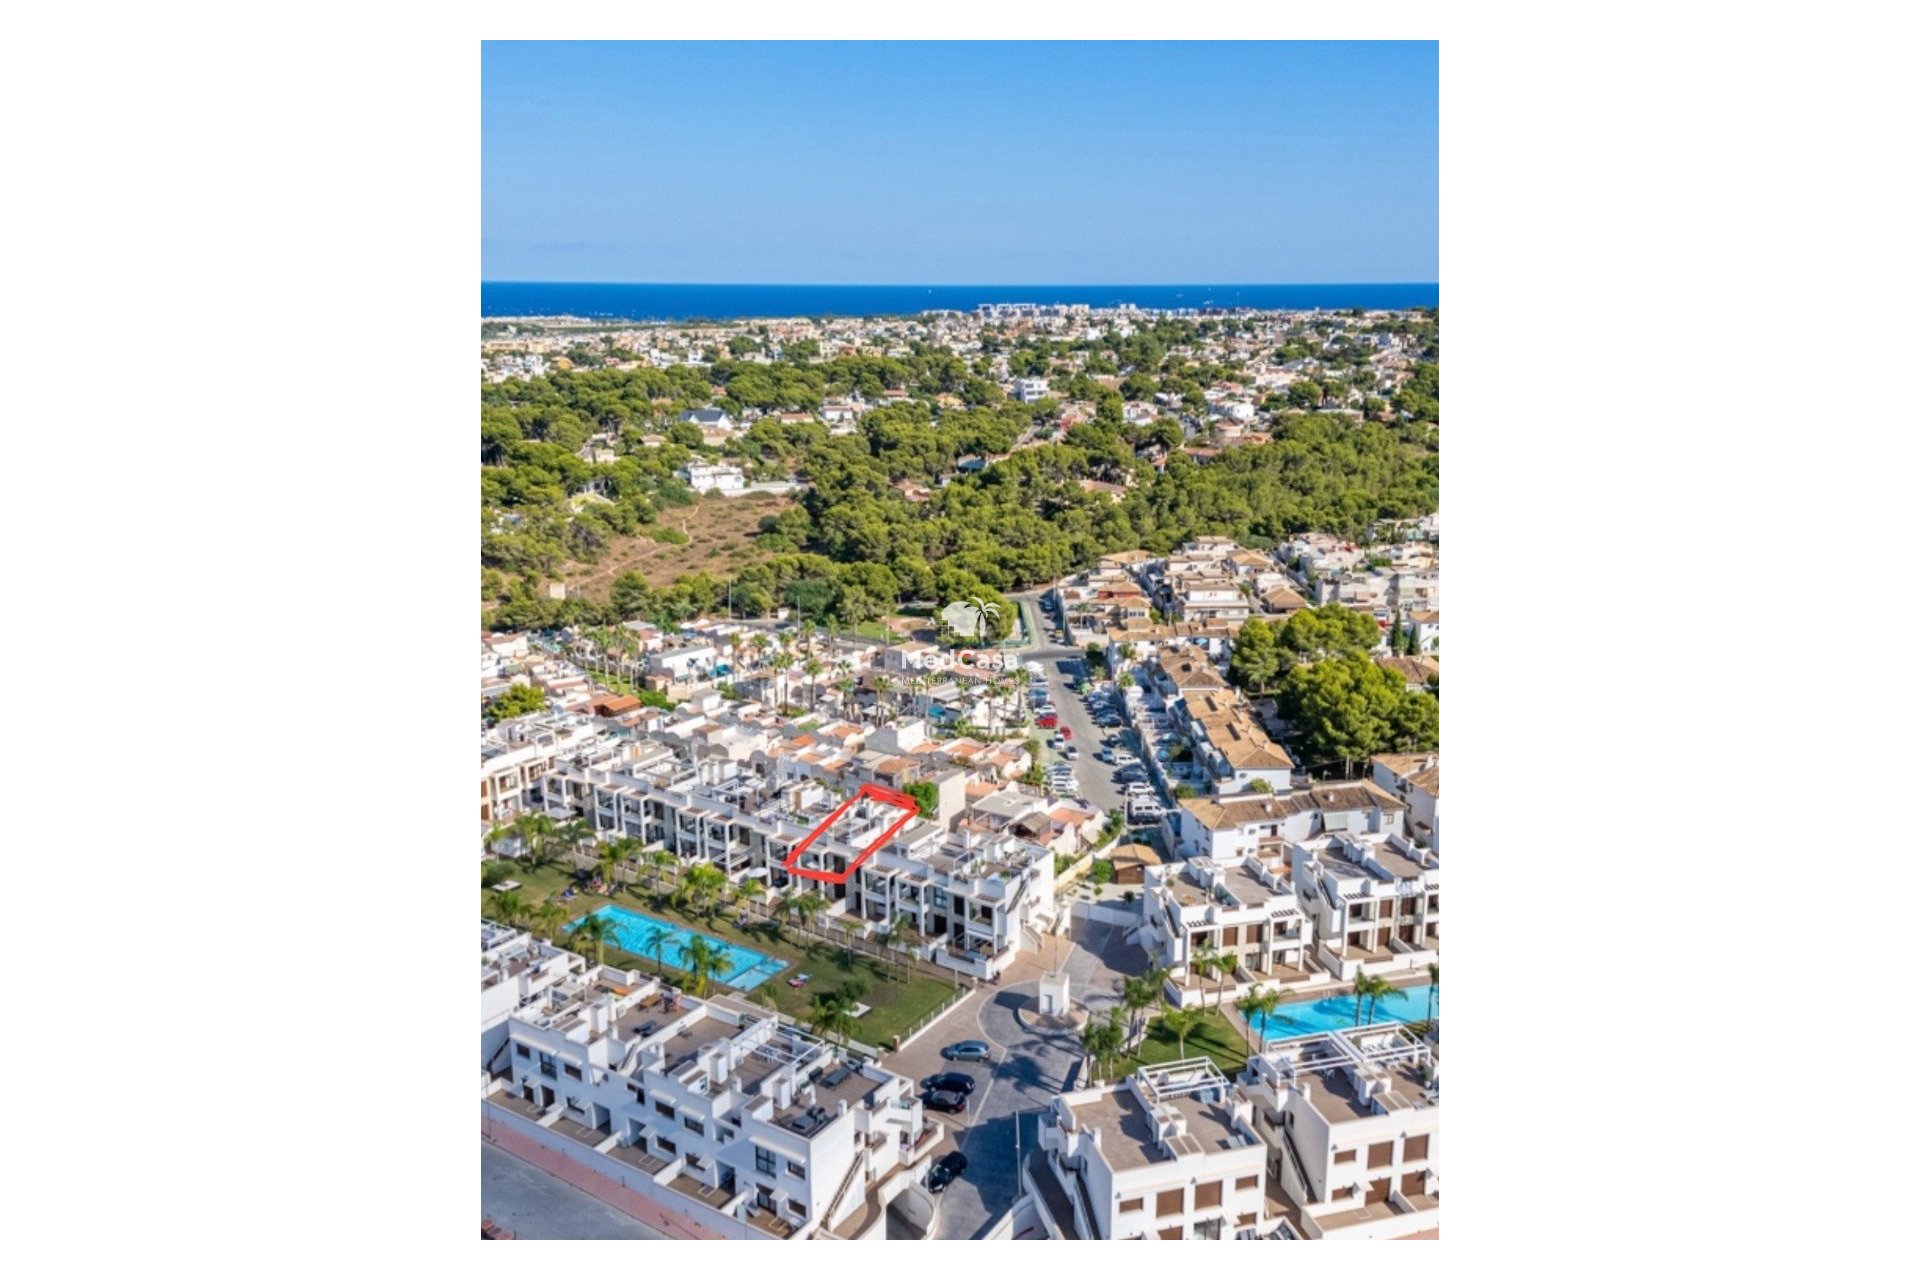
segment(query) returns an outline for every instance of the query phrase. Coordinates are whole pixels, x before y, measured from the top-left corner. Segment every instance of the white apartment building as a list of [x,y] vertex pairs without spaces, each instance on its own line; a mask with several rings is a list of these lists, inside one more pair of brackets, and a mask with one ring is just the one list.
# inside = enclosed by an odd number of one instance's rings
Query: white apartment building
[[720,999],[701,1001],[682,996],[640,973],[599,967],[544,990],[509,1015],[506,1065],[483,1076],[483,1117],[489,1136],[511,1150],[531,1143],[639,1196],[710,1238],[778,1238],[883,1235],[886,1204],[918,1178],[943,1129],[923,1116],[913,1080],[847,1056],[762,1010]]
[[537,807],[541,780],[559,759],[610,758],[617,750],[617,739],[609,728],[588,716],[564,712],[548,712],[506,721],[484,731],[481,738],[480,781],[480,821],[489,827],[512,820],[532,802]]
[[1427,845],[1438,853],[1438,815],[1439,765],[1438,752],[1430,753],[1384,754],[1371,760],[1372,780],[1376,786],[1403,799],[1409,806],[1408,833],[1415,844]]
[[1143,1068],[1125,1080],[1058,1095],[1040,1119],[1039,1142],[1044,1164],[1028,1172],[1057,1236],[1084,1239],[1235,1239],[1263,1235],[1267,1224],[1267,1147],[1253,1126],[1252,1103],[1240,1095],[1209,1058],[1195,1058]]
[[1316,785],[1273,795],[1248,794],[1184,799],[1166,822],[1170,844],[1182,857],[1208,857],[1221,863],[1237,862],[1248,856],[1287,855],[1290,845],[1330,831],[1405,835],[1406,802],[1368,782]]
[[1024,377],[1013,380],[1011,390],[1012,397],[1021,403],[1033,403],[1045,398],[1049,393],[1047,379],[1038,377]]
[[481,991],[482,1071],[502,1068],[508,1039],[506,1023],[510,1015],[547,989],[584,972],[587,963],[582,955],[554,947],[526,932],[483,920],[481,924],[482,958]]
[[[1144,867],[1143,922],[1137,938],[1154,962],[1173,971],[1169,983],[1175,1004],[1182,1007],[1232,1001],[1256,986],[1279,990],[1315,980],[1306,963],[1313,940],[1312,921],[1303,910],[1283,859],[1250,857],[1224,863],[1204,857],[1167,865]],[[1205,978],[1191,969],[1193,959],[1204,956],[1230,957],[1236,966],[1231,974]]]
[[[946,967],[984,979],[999,975],[1017,958],[1026,930],[1048,930],[1053,918],[1053,851],[1016,835],[949,834],[943,824],[916,817],[839,884],[797,877],[784,868],[789,852],[839,807],[860,771],[857,755],[802,748],[741,732],[699,732],[676,751],[659,740],[637,745],[632,759],[549,773],[544,780],[544,807],[556,816],[586,816],[603,835],[629,835],[675,853],[685,862],[708,861],[737,883],[756,878],[779,892],[815,892],[829,902],[825,917],[857,920],[863,932],[878,932],[900,917],[923,938],[922,955]],[[807,868],[841,875],[902,815],[899,808],[861,798],[809,846],[803,856]],[[827,778],[845,780],[845,788],[828,786]]]
[[1416,847],[1399,834],[1366,834],[1350,831],[1332,831],[1287,848],[1299,903],[1313,920],[1316,961],[1340,981],[1350,981],[1356,974],[1419,970],[1438,960],[1440,941],[1440,896],[1437,851]]
[[1212,790],[1223,796],[1250,791],[1256,782],[1264,782],[1274,793],[1284,793],[1290,788],[1294,762],[1284,748],[1273,742],[1256,720],[1248,703],[1238,692],[1224,689],[1187,690],[1174,707],[1175,722],[1185,731]]
[[1241,1090],[1254,1106],[1254,1125],[1271,1150],[1268,1179],[1288,1204],[1288,1226],[1307,1239],[1403,1238],[1437,1232],[1439,1207],[1438,1151],[1439,1073],[1436,1056],[1429,1046],[1395,1023],[1274,1041],[1250,1061]]

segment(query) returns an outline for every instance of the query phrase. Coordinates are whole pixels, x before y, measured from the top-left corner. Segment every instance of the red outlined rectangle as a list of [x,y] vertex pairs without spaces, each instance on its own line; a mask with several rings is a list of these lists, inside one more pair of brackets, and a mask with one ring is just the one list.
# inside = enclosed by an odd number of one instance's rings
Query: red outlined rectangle
[[[863,784],[854,794],[834,810],[812,831],[793,848],[782,867],[793,875],[830,884],[844,884],[858,867],[910,822],[920,814],[919,802],[912,796],[872,784]],[[862,798],[869,798],[890,806],[905,810],[904,815],[883,832],[855,857],[844,872],[836,873],[800,867],[797,862],[806,849]]]

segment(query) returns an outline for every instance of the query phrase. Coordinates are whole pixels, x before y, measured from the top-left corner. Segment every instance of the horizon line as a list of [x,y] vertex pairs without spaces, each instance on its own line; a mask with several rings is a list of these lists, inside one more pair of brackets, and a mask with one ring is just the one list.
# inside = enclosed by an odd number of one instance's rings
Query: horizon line
[[837,287],[862,288],[1077,288],[1258,287],[1407,286],[1438,286],[1438,280],[1355,281],[1351,280],[1307,281],[1127,281],[1080,283],[996,281],[992,282],[936,282],[922,281],[888,282],[813,281],[795,282],[753,281],[664,281],[481,279],[481,285],[613,285],[635,287],[661,286],[676,287],[740,287],[757,288],[780,287],[805,288]]

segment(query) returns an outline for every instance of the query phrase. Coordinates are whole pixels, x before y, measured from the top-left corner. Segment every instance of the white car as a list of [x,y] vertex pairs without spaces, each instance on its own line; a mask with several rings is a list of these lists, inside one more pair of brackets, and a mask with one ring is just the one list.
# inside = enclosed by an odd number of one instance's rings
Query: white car
[[1129,796],[1145,796],[1153,794],[1153,789],[1150,784],[1143,782],[1134,782],[1126,785],[1124,793]]
[[1140,763],[1138,757],[1130,751],[1124,750],[1115,750],[1112,755],[1112,763],[1118,767],[1124,767]]

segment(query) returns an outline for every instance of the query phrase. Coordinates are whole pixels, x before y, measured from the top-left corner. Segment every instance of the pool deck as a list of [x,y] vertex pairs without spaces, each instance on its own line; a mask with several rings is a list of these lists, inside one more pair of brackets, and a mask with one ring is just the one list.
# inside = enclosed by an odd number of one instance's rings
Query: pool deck
[[[655,958],[653,953],[642,947],[647,931],[658,928],[667,938],[656,957],[677,968],[676,959],[683,958],[687,941],[696,936],[704,938],[718,948],[723,956],[732,962],[726,972],[714,975],[718,981],[742,991],[751,991],[790,967],[790,962],[727,941],[714,935],[669,922],[617,904],[604,904],[587,914],[610,919],[614,922],[613,942],[629,953],[646,958]],[[569,929],[577,927],[577,920]]]

